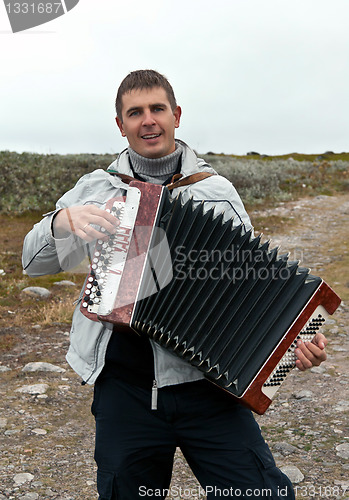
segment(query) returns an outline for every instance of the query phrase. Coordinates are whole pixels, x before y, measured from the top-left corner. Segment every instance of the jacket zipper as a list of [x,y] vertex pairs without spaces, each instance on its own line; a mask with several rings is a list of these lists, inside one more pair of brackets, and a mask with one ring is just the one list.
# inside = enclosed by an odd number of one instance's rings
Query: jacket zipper
[[154,378],[152,389],[151,406],[151,410],[157,410],[157,405],[158,391],[157,382]]
[[157,354],[154,343],[150,338],[150,344],[153,351],[154,369],[154,378],[152,387],[151,400],[151,410],[157,410],[158,389],[158,385],[157,381],[158,377],[157,368]]

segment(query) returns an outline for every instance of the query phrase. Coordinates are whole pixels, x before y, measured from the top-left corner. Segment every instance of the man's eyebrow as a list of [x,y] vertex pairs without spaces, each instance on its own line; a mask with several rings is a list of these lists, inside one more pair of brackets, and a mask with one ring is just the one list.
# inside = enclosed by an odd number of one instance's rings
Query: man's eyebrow
[[[139,111],[143,109],[143,106],[135,106],[127,109],[126,113],[129,114],[133,112],[134,111]],[[162,102],[158,103],[150,104],[151,109],[152,108],[161,107],[166,107],[166,103],[160,103]]]
[[128,114],[134,111],[137,111],[143,108],[140,106],[136,106],[134,107],[128,108],[126,112]]
[[156,104],[151,104],[151,107],[166,107],[166,104],[164,103],[154,103]]

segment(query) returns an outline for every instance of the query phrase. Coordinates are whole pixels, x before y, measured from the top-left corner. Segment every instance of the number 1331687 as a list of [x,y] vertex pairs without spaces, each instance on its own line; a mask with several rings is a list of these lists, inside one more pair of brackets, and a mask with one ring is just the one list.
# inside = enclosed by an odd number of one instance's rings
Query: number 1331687
[[330,497],[341,498],[339,497],[344,497],[347,489],[349,490],[346,486],[323,486],[309,485],[299,486],[295,485],[294,488],[295,493],[298,498],[322,498],[326,499]]
[[52,14],[52,13],[56,14],[63,10],[62,4],[61,2],[49,3],[44,2],[38,3],[18,2],[13,3],[7,3],[6,6],[8,13],[17,14]]

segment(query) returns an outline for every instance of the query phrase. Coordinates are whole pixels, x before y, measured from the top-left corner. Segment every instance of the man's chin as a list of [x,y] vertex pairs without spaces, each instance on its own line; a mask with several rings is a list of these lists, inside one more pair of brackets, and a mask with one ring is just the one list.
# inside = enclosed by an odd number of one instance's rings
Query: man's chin
[[153,146],[149,146],[146,148],[140,148],[140,150],[136,152],[142,156],[147,158],[150,159],[157,159],[165,156],[169,154],[170,154],[162,148],[161,147]]

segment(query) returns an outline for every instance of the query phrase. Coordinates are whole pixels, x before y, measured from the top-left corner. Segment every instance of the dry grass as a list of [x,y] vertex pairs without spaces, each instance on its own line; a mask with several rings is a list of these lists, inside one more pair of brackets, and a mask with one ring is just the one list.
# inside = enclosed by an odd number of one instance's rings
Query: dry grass
[[59,323],[70,324],[72,316],[75,306],[70,297],[68,298],[62,298],[54,302],[50,301],[41,308],[42,320],[40,324],[44,326],[49,326],[55,323]]
[[297,222],[295,218],[288,217],[275,215],[264,216],[260,216],[258,214],[251,216],[251,221],[253,225],[258,233],[266,231],[275,233],[285,229],[286,228],[291,228],[295,226]]

